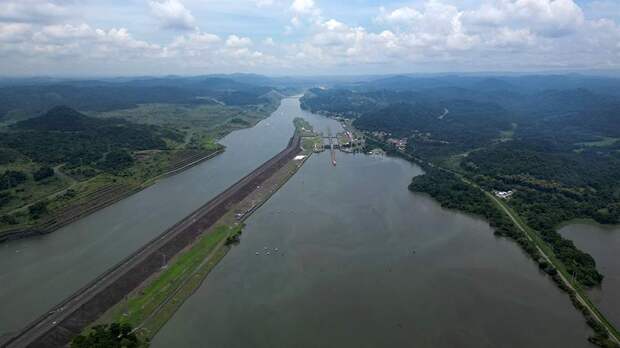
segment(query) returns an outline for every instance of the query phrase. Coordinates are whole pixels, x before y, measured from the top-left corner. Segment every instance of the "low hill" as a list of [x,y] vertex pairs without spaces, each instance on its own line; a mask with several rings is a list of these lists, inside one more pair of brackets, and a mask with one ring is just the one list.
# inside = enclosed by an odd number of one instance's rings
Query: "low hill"
[[86,131],[98,128],[110,123],[109,121],[88,117],[66,106],[58,106],[51,109],[41,116],[21,121],[15,124],[14,128],[47,131],[63,131],[67,132]]
[[41,116],[19,122],[13,126],[0,137],[0,147],[10,149],[28,157],[34,161],[49,164],[56,164],[67,163],[71,165],[92,163],[94,165],[99,161],[112,149],[119,149],[130,151],[167,148],[166,140],[181,141],[183,137],[179,132],[155,126],[135,124],[121,119],[99,119],[86,116],[65,105],[53,108]]

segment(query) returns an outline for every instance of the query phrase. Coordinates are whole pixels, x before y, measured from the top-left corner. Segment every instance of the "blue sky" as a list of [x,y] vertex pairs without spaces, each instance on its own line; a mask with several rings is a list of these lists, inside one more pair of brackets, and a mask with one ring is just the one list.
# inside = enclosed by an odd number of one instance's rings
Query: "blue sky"
[[338,1],[304,0],[113,0],[107,1],[79,0],[1,0],[0,5],[0,75],[61,75],[65,76],[193,74],[252,72],[275,75],[415,73],[434,72],[620,70],[620,0],[428,0],[392,1],[364,0]]

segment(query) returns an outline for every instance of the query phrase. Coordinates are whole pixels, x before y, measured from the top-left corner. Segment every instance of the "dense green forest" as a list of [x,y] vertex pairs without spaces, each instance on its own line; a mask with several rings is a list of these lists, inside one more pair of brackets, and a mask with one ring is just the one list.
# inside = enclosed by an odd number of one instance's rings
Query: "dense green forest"
[[72,108],[83,111],[108,111],[133,108],[141,104],[156,103],[185,104],[183,105],[222,104],[232,106],[243,106],[269,103],[272,87],[258,86],[220,77],[182,78],[170,78],[150,78],[115,81],[63,81],[47,84],[25,84],[5,86],[0,86],[0,122],[8,120],[27,118],[42,113],[51,108],[60,105],[66,105]]
[[[130,169],[134,168],[138,161],[133,154],[142,151],[170,151],[170,144],[178,144],[184,141],[185,135],[178,130],[152,125],[142,125],[115,118],[100,119],[86,116],[66,106],[57,106],[40,116],[28,119],[0,129],[0,227],[5,228],[21,224],[29,224],[48,215],[52,203],[60,208],[76,196],[74,189],[82,188],[85,194],[99,189],[101,185],[112,185],[124,176],[132,176]],[[98,176],[110,178],[108,184],[88,182]],[[62,192],[61,189],[69,189],[61,196],[53,196],[57,192]],[[15,210],[21,207],[28,207],[25,211]],[[58,167],[58,176],[56,172],[54,167]]]
[[[48,164],[93,165],[108,170],[110,161],[105,154],[113,150],[117,153],[124,150],[133,151],[151,149],[167,149],[166,140],[181,141],[184,135],[176,131],[155,126],[150,126],[135,124],[119,119],[98,119],[86,116],[70,108],[63,106],[58,106],[41,116],[18,122],[3,132],[0,138],[0,147],[18,152],[36,162]],[[127,165],[132,162],[124,160]],[[115,164],[115,169],[119,169]]]
[[[302,99],[302,107],[328,115],[354,119],[354,125],[376,139],[385,141],[389,138],[407,139],[406,152],[421,159],[457,171],[488,190],[515,190],[509,203],[552,248],[560,259],[575,272],[585,286],[599,285],[603,277],[596,271],[594,260],[559,235],[556,230],[561,223],[577,218],[590,218],[602,223],[620,223],[620,108],[620,79],[570,76],[472,77],[446,77],[420,78],[397,76],[330,89],[311,89]],[[428,175],[415,179],[411,189],[427,192],[447,206],[484,216],[493,222],[496,218],[487,216],[487,208],[482,202],[470,203],[476,195],[440,174]]]

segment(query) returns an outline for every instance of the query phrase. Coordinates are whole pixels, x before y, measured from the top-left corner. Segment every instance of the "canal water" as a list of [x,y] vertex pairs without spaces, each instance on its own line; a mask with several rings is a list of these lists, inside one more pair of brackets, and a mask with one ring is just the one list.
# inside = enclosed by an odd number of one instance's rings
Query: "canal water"
[[232,132],[220,142],[228,147],[223,154],[179,174],[162,180],[150,187],[115,204],[48,235],[0,244],[0,337],[23,326],[40,315],[153,238],[285,148],[294,130],[293,119],[300,114],[298,99],[290,98],[284,100],[278,109],[269,117],[252,128]]
[[[487,223],[479,219],[442,208],[427,196],[408,192],[407,186],[413,176],[421,174],[420,168],[398,158],[338,153],[337,166],[332,165],[327,151],[312,156],[294,177],[248,220],[240,244],[235,246],[153,340],[153,347],[512,347],[586,347],[589,332],[582,318],[567,298],[512,241],[495,237]],[[338,130],[330,120],[304,112],[315,128]]]
[[576,223],[564,227],[559,231],[564,237],[573,241],[578,248],[588,253],[596,260],[598,270],[605,276],[601,287],[589,291],[590,296],[593,301],[606,316],[616,327],[620,327],[620,259],[619,255],[620,247],[620,226],[605,226],[593,223]]

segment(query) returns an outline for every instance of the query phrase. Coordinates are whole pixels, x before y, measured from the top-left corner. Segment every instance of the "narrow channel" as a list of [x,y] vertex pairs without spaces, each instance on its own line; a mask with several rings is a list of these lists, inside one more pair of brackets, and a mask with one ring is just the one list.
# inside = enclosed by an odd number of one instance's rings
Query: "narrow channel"
[[620,288],[620,257],[617,256],[620,249],[620,226],[606,226],[590,222],[580,222],[571,224],[563,227],[559,231],[564,237],[574,242],[578,248],[590,254],[595,260],[597,265],[597,269],[604,275],[604,279],[600,288],[595,288],[589,291],[590,298],[598,307],[603,313],[616,327],[620,327]]
[[[398,158],[338,153],[338,165],[332,167],[328,151],[312,156],[294,177],[248,220],[240,243],[218,264],[195,294],[189,298],[153,340],[153,347],[378,347],[383,346],[454,347],[588,347],[588,328],[569,300],[512,241],[495,237],[486,221],[442,208],[428,197],[408,192],[407,186],[413,176],[422,174],[420,168]],[[298,110],[319,130],[329,127],[336,131],[333,121]]]
[[252,128],[235,131],[222,139],[221,143],[226,146],[226,152],[182,173],[162,180],[150,187],[132,196],[48,235],[5,243],[0,248],[0,337],[22,327],[68,296],[113,265],[187,215],[286,147],[294,129],[293,119],[300,115],[299,102],[297,98],[286,98],[273,114]]

